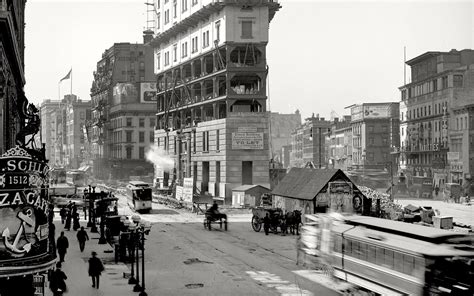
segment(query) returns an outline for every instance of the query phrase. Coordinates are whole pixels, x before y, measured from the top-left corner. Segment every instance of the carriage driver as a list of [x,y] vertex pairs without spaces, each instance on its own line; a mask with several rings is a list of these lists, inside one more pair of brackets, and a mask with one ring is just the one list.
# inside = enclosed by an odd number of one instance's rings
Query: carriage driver
[[213,217],[216,219],[224,218],[225,214],[221,214],[218,209],[218,205],[215,200],[213,203],[213,204],[210,209],[211,212]]

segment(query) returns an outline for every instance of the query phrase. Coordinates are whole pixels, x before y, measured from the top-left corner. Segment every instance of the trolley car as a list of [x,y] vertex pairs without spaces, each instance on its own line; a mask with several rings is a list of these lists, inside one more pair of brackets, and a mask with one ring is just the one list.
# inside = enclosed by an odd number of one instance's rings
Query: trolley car
[[127,196],[128,202],[131,208],[138,212],[150,212],[152,208],[152,189],[149,184],[141,181],[130,181],[126,187],[127,191]]

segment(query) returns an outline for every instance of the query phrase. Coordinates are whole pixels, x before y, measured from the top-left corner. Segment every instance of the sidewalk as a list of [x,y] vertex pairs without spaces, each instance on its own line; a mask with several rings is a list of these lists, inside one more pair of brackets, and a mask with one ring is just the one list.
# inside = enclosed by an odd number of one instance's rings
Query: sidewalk
[[[86,242],[84,252],[80,252],[78,242],[76,236],[76,231],[70,230],[71,231],[64,230],[64,225],[61,224],[59,213],[55,210],[55,216],[54,221],[56,228],[56,240],[63,230],[69,242],[69,245],[62,268],[68,278],[66,282],[69,291],[63,295],[72,296],[89,296],[110,295],[119,296],[138,295],[132,291],[134,285],[128,285],[128,279],[123,277],[124,272],[129,273],[129,267],[122,263],[115,264],[113,248],[108,244],[98,245],[100,234],[96,233],[90,233],[90,230],[86,228],[87,221],[83,220],[83,216],[81,214],[81,226],[84,226],[89,236],[90,240]],[[88,260],[91,256],[91,251],[96,251],[99,257],[104,264],[105,270],[100,278],[100,289],[92,288],[92,284],[91,279],[88,275]],[[45,288],[45,296],[53,296],[49,288],[49,283],[46,279]],[[103,251],[113,251],[109,253],[107,253]]]

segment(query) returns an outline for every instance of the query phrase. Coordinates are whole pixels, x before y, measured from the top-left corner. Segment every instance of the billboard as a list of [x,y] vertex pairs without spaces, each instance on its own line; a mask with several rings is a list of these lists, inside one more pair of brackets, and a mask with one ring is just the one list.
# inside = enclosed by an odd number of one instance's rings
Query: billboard
[[135,83],[117,83],[113,88],[113,105],[132,103],[138,103],[138,91]]
[[[49,168],[46,163],[30,155],[28,151],[17,146],[0,155],[0,231],[2,235],[0,246],[0,277],[35,273],[49,269],[54,263],[55,256],[50,244],[49,226],[48,219],[49,205],[47,193],[47,188],[49,181]],[[12,265],[17,267],[12,269]]]
[[157,92],[156,83],[154,82],[142,82],[140,85],[140,102],[143,103],[155,103],[157,100]]
[[194,182],[193,178],[183,178],[183,192],[182,197],[183,201],[189,202],[193,202],[193,194]]
[[363,108],[363,115],[364,119],[371,118],[389,118],[390,116],[390,109],[389,105],[364,105]]
[[236,132],[232,133],[232,149],[243,149],[260,150],[264,149],[264,139],[263,132]]
[[358,105],[357,105],[351,108],[351,121],[360,120],[363,118],[362,106]]

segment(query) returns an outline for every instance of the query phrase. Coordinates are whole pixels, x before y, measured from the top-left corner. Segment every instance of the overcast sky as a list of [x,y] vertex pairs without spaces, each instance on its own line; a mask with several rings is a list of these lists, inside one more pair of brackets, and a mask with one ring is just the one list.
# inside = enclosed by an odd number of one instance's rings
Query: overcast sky
[[[474,48],[474,6],[472,1],[361,1],[324,1],[280,0],[282,7],[270,24],[270,39],[267,48],[267,60],[269,67],[269,102],[272,112],[292,113],[298,108],[306,118],[315,112],[328,119],[332,111],[341,116],[349,113],[343,108],[354,103],[400,101],[398,87],[403,85],[403,49],[406,45],[407,60],[428,51],[447,51],[454,49]],[[26,94],[31,102],[39,103],[46,99],[58,99],[58,82],[73,67],[72,91],[84,100],[90,100],[90,89],[96,64],[104,51],[116,42],[141,43],[146,19],[145,0],[99,0],[91,1],[63,0],[59,1],[29,0],[26,5],[26,47],[25,52]],[[60,85],[61,96],[70,92],[70,81],[63,81]]]

